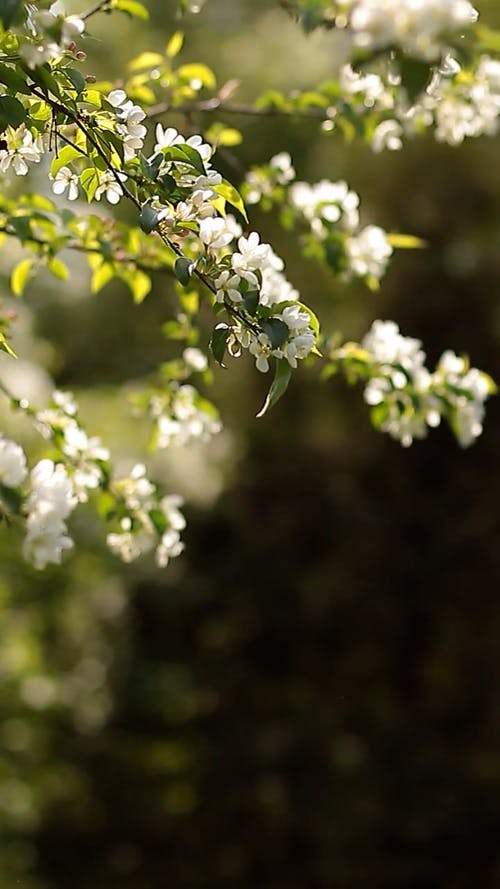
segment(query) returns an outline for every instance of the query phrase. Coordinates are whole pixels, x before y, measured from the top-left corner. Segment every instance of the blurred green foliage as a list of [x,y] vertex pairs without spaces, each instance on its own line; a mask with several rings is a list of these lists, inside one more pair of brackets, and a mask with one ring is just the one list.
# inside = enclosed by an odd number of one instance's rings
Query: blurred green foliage
[[[266,382],[243,365],[230,375],[215,371],[219,406],[233,437],[214,461],[222,470],[197,465],[198,505],[190,509],[186,554],[161,574],[149,564],[123,568],[104,551],[89,514],[79,518],[80,551],[64,567],[37,574],[19,561],[10,530],[1,537],[0,622],[0,886],[28,889],[173,889],[207,887],[470,889],[500,887],[500,709],[498,705],[500,616],[499,409],[493,402],[484,435],[470,452],[460,452],[445,429],[407,451],[371,430],[365,405],[336,378],[320,389],[306,370],[295,376],[287,397],[269,418],[254,420]],[[251,221],[287,260],[288,278],[348,337],[360,337],[375,317],[396,319],[403,332],[423,338],[432,361],[448,346],[463,351],[498,379],[500,196],[497,140],[471,141],[458,150],[420,139],[398,154],[377,155],[305,121],[241,118],[224,121],[244,131],[244,144],[221,152],[227,175],[287,148],[302,178],[346,178],[363,197],[367,220],[424,237],[427,250],[398,254],[379,294],[337,283],[297,257],[292,235],[282,232],[272,216],[256,214]],[[59,384],[77,390],[94,429],[133,448],[144,432],[118,408],[114,386],[138,376],[164,358],[165,340],[151,331],[168,317],[169,292],[159,280],[138,317],[128,293],[113,285],[91,299],[48,289],[33,300],[38,350],[46,333],[62,345],[46,358]],[[183,61],[207,61],[221,82],[238,76],[243,99],[269,88],[304,88],[327,75],[334,60],[330,34],[304,35],[270,2],[208,0],[201,15],[188,20]],[[149,28],[124,19],[101,20],[93,47],[96,74],[110,78],[125,65],[128,48],[161,50],[176,27],[172,4],[152,4]],[[183,455],[157,469],[188,488],[194,465]],[[488,24],[500,26],[496,3],[478,4]],[[200,121],[166,118],[173,126],[198,131]],[[85,401],[85,387],[98,379],[103,388]]]

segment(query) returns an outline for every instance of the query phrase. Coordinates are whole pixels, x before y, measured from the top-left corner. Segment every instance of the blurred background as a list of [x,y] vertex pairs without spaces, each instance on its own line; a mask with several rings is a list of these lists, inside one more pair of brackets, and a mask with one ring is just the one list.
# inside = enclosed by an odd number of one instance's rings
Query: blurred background
[[[148,560],[125,568],[106,551],[92,510],[76,512],[74,530],[80,546],[63,567],[37,573],[21,561],[14,531],[5,529],[0,536],[0,886],[14,889],[181,889],[185,887],[301,889],[500,887],[500,464],[500,408],[491,401],[484,434],[470,451],[461,451],[444,427],[407,450],[371,429],[361,392],[348,390],[339,378],[319,386],[314,369],[295,373],[287,396],[265,419],[255,421],[268,381],[247,363],[216,372],[214,395],[227,430],[208,448],[170,453],[155,462],[155,476],[187,498],[186,552],[161,573]],[[280,150],[290,150],[300,179],[345,179],[362,197],[362,220],[426,238],[427,250],[396,253],[379,294],[340,283],[298,257],[293,234],[281,231],[274,216],[253,211],[251,222],[287,261],[287,275],[324,321],[350,338],[361,338],[375,318],[397,320],[403,333],[423,339],[431,365],[446,347],[470,354],[472,363],[500,379],[500,184],[498,139],[471,141],[457,150],[420,137],[399,153],[375,154],[303,120],[230,118],[246,138],[233,152],[241,165],[263,162]],[[158,329],[173,310],[174,299],[162,280],[139,310],[119,284],[89,298],[87,272],[76,270],[70,287],[41,279],[18,310],[18,367],[2,356],[0,371],[42,404],[49,384],[29,363],[39,359],[60,386],[76,392],[89,431],[103,434],[118,454],[140,453],[148,432],[129,414],[121,391],[173,353]],[[333,75],[336,65],[332,34],[303,35],[270,0],[208,0],[201,14],[189,19],[182,62],[204,60],[219,79],[241,78],[238,100],[251,99],[267,88],[302,88]],[[95,20],[91,71],[112,79],[141,48],[161,51],[176,26],[173,3],[150,3],[149,26],[117,16]],[[500,14],[494,1],[478,3],[486,23],[500,28]],[[6,296],[12,252],[0,269]],[[26,434],[1,408],[4,428]],[[187,123],[172,114],[163,122],[181,128]]]

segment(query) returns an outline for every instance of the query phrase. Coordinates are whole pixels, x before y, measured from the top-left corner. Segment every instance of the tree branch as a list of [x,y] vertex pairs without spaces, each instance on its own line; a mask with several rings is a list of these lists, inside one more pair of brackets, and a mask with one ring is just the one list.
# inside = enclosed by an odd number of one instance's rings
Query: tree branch
[[155,118],[169,112],[173,112],[181,114],[200,113],[208,113],[216,111],[223,113],[246,116],[267,117],[278,116],[306,118],[324,120],[332,116],[330,108],[325,109],[313,107],[298,109],[281,109],[274,106],[264,107],[257,107],[253,105],[244,103],[225,103],[217,97],[196,103],[177,105],[168,102],[160,103],[150,108],[146,113],[148,118]]

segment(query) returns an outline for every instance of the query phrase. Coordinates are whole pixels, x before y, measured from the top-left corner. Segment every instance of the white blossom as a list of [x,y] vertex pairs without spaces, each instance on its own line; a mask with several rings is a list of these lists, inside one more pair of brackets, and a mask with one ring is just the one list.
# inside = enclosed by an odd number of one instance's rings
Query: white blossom
[[118,204],[123,194],[123,189],[117,180],[117,176],[121,183],[127,181],[127,176],[119,171],[116,172],[116,176],[110,171],[105,171],[99,174],[99,183],[94,195],[95,200],[99,201],[104,194],[109,203],[113,205]]
[[207,248],[211,250],[221,249],[229,245],[234,238],[234,234],[232,228],[228,227],[224,218],[218,217],[208,217],[200,221],[199,235],[200,239]]
[[393,119],[389,119],[384,121],[377,126],[374,131],[371,138],[371,144],[374,152],[379,153],[385,149],[392,151],[396,151],[401,149],[403,144],[402,140],[403,132],[403,127],[399,122]]
[[355,236],[349,237],[346,242],[346,254],[350,271],[354,274],[363,277],[368,275],[378,280],[382,277],[386,270],[388,261],[394,250],[388,240],[385,231],[377,226],[371,225],[366,227]]
[[16,175],[25,176],[29,170],[29,164],[40,162],[42,151],[33,138],[32,133],[23,125],[16,130],[14,134],[7,137],[8,149],[0,149],[0,173],[6,173],[11,165]]
[[359,225],[359,198],[357,194],[349,189],[344,180],[334,183],[327,180],[323,180],[312,185],[305,182],[294,182],[289,191],[289,197],[291,205],[302,214],[309,223],[314,234],[321,239],[325,238],[331,225],[339,223],[342,228],[348,231],[352,231]]
[[208,366],[208,361],[206,355],[199,349],[195,347],[187,347],[182,354],[183,359],[188,367],[194,371],[198,372],[202,372],[206,370]]
[[30,493],[26,502],[28,512],[27,523],[27,533],[23,546],[24,557],[38,569],[42,569],[49,563],[60,563],[64,551],[72,547],[73,543],[67,532],[65,520],[77,504],[72,482],[62,464],[54,464],[52,460],[44,459],[37,463],[30,475]]
[[[241,285],[241,277],[229,270],[225,270],[214,280],[214,285],[216,289],[216,301],[222,303],[227,299],[236,304],[241,303],[243,298],[239,288]],[[250,279],[248,272],[245,277],[252,284],[256,287],[258,286],[258,281],[255,275]]]
[[354,0],[349,19],[349,26],[354,36],[355,43],[361,47],[371,49],[386,48],[398,46],[411,55],[428,60],[434,60],[440,57],[448,39],[453,35],[457,36],[466,28],[477,20],[478,12],[468,0]]
[[68,166],[62,166],[58,171],[53,179],[52,190],[57,195],[63,195],[67,189],[67,199],[73,201],[77,199],[79,195],[79,180],[78,175],[72,172]]
[[27,467],[26,458],[23,449],[14,441],[0,437],[0,484],[11,488],[15,488],[22,484],[27,476]]
[[[163,449],[173,445],[178,446],[184,446],[196,440],[205,442],[221,431],[222,426],[216,414],[208,409],[208,405],[200,399],[196,390],[192,385],[184,384],[174,392],[169,404],[165,405],[160,401],[152,404],[152,414],[156,415],[157,431],[156,445],[158,449]],[[199,353],[206,360],[205,356]]]
[[270,246],[266,243],[261,244],[259,235],[255,232],[251,232],[247,238],[241,236],[238,241],[238,252],[233,253],[231,260],[232,267],[235,272],[248,280],[252,281],[254,276],[249,274],[263,268],[267,261],[269,256]]

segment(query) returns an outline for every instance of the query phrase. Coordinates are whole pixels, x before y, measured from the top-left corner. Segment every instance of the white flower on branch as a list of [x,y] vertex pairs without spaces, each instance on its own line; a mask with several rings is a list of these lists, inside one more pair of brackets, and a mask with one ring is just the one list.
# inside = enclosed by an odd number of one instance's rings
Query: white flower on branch
[[207,248],[211,250],[217,250],[228,246],[234,238],[234,233],[232,227],[228,227],[225,219],[220,217],[208,217],[200,221],[199,238]]
[[358,235],[349,237],[346,242],[346,253],[350,271],[359,277],[370,276],[377,280],[383,276],[386,270],[388,261],[394,250],[388,240],[385,231],[378,226],[370,225],[361,230]]
[[27,476],[27,467],[26,458],[23,449],[14,441],[0,437],[0,484],[10,488],[16,488],[23,483]]
[[[242,277],[247,278],[248,273],[252,273],[264,267],[268,260],[270,251],[270,245],[265,243],[260,243],[260,235],[256,232],[251,232],[247,238],[242,236],[238,241],[238,252],[233,253],[231,260],[233,270]],[[252,274],[249,280],[253,280]]]
[[11,135],[9,134],[7,138],[7,149],[0,149],[0,173],[6,173],[12,165],[16,175],[25,176],[29,171],[29,164],[34,163],[40,163],[42,152],[40,148],[34,140],[31,132],[22,125]]
[[65,520],[77,504],[72,482],[67,473],[65,467],[60,464],[54,464],[52,460],[44,459],[35,466],[30,475],[30,493],[26,504],[28,512],[27,523],[27,533],[23,546],[24,557],[38,569],[42,569],[49,563],[60,564],[63,552],[73,547],[73,542],[68,535]]
[[104,194],[109,203],[113,205],[118,204],[123,194],[123,190],[117,179],[123,182],[127,181],[127,176],[117,170],[116,175],[109,170],[99,174],[99,183],[94,195],[95,200],[99,201]]
[[477,20],[478,12],[468,0],[351,0],[351,10],[349,25],[358,46],[369,49],[387,48],[397,46],[414,56],[428,60],[438,60],[449,38],[458,34]]
[[63,195],[67,190],[67,200],[72,201],[77,200],[79,195],[79,180],[78,175],[72,172],[70,168],[66,166],[62,166],[55,175],[53,179],[52,190],[58,196]]

